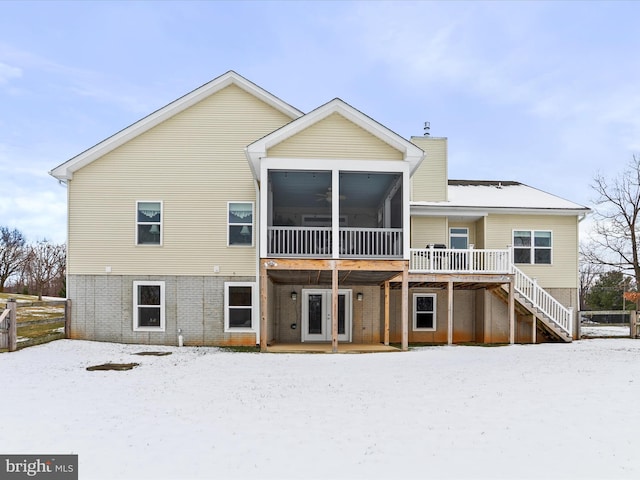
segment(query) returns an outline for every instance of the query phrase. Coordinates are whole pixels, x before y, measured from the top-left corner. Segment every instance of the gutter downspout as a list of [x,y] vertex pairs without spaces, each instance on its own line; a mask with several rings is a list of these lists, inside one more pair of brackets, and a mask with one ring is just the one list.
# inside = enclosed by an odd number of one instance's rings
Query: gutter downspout
[[258,314],[258,318],[255,323],[256,327],[255,329],[256,333],[256,345],[260,345],[260,332],[261,324],[260,320],[261,310],[261,298],[260,291],[261,293],[260,276],[260,230],[261,232],[260,223],[260,190],[257,178],[254,175],[254,185],[256,197],[255,220],[254,237],[255,235],[255,246],[256,256],[255,261],[256,269],[255,276],[257,288],[254,294],[255,298],[255,302]]

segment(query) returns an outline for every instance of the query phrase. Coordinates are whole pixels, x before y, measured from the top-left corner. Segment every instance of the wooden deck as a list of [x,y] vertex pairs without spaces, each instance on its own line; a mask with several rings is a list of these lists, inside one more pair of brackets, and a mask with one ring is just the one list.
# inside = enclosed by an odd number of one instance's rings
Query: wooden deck
[[[332,343],[316,343],[304,342],[306,343],[284,344],[274,344],[267,347],[267,353],[332,353]],[[400,349],[382,344],[366,344],[340,343],[338,346],[338,353],[370,353],[393,352],[400,352]]]

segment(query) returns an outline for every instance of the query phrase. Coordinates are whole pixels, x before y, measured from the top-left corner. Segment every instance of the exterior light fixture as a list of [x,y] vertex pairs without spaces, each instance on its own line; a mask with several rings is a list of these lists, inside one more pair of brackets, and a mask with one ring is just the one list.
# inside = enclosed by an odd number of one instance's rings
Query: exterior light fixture
[[290,295],[292,301],[296,301],[297,299],[297,295],[296,291],[292,291]]
[[362,301],[363,299],[363,294],[364,293],[361,292],[357,293],[357,299],[358,301]]

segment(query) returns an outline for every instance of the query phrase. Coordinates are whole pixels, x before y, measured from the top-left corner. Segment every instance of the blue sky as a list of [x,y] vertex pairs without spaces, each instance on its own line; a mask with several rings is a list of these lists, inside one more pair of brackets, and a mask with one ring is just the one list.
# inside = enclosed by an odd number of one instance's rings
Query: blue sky
[[0,177],[0,225],[21,229],[30,242],[44,238],[64,243],[66,234],[66,191],[47,171],[169,102],[229,70],[234,70],[305,113],[337,96],[406,138],[422,134],[424,121],[431,121],[431,135],[449,137],[449,178],[515,180],[591,207],[594,194],[590,187],[595,173],[617,174],[640,149],[640,37],[637,33],[640,2],[153,2],[0,2]]

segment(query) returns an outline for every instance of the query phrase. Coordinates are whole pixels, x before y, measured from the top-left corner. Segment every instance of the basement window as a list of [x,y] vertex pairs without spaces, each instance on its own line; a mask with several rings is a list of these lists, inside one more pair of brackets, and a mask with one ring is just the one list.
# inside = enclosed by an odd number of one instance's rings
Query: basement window
[[165,282],[159,281],[133,281],[133,296],[134,300],[133,317],[133,331],[165,331]]
[[255,303],[254,298],[255,282],[225,282],[224,301],[224,313],[225,331],[229,332],[242,331],[254,331]]
[[436,294],[413,294],[413,331],[436,331]]

